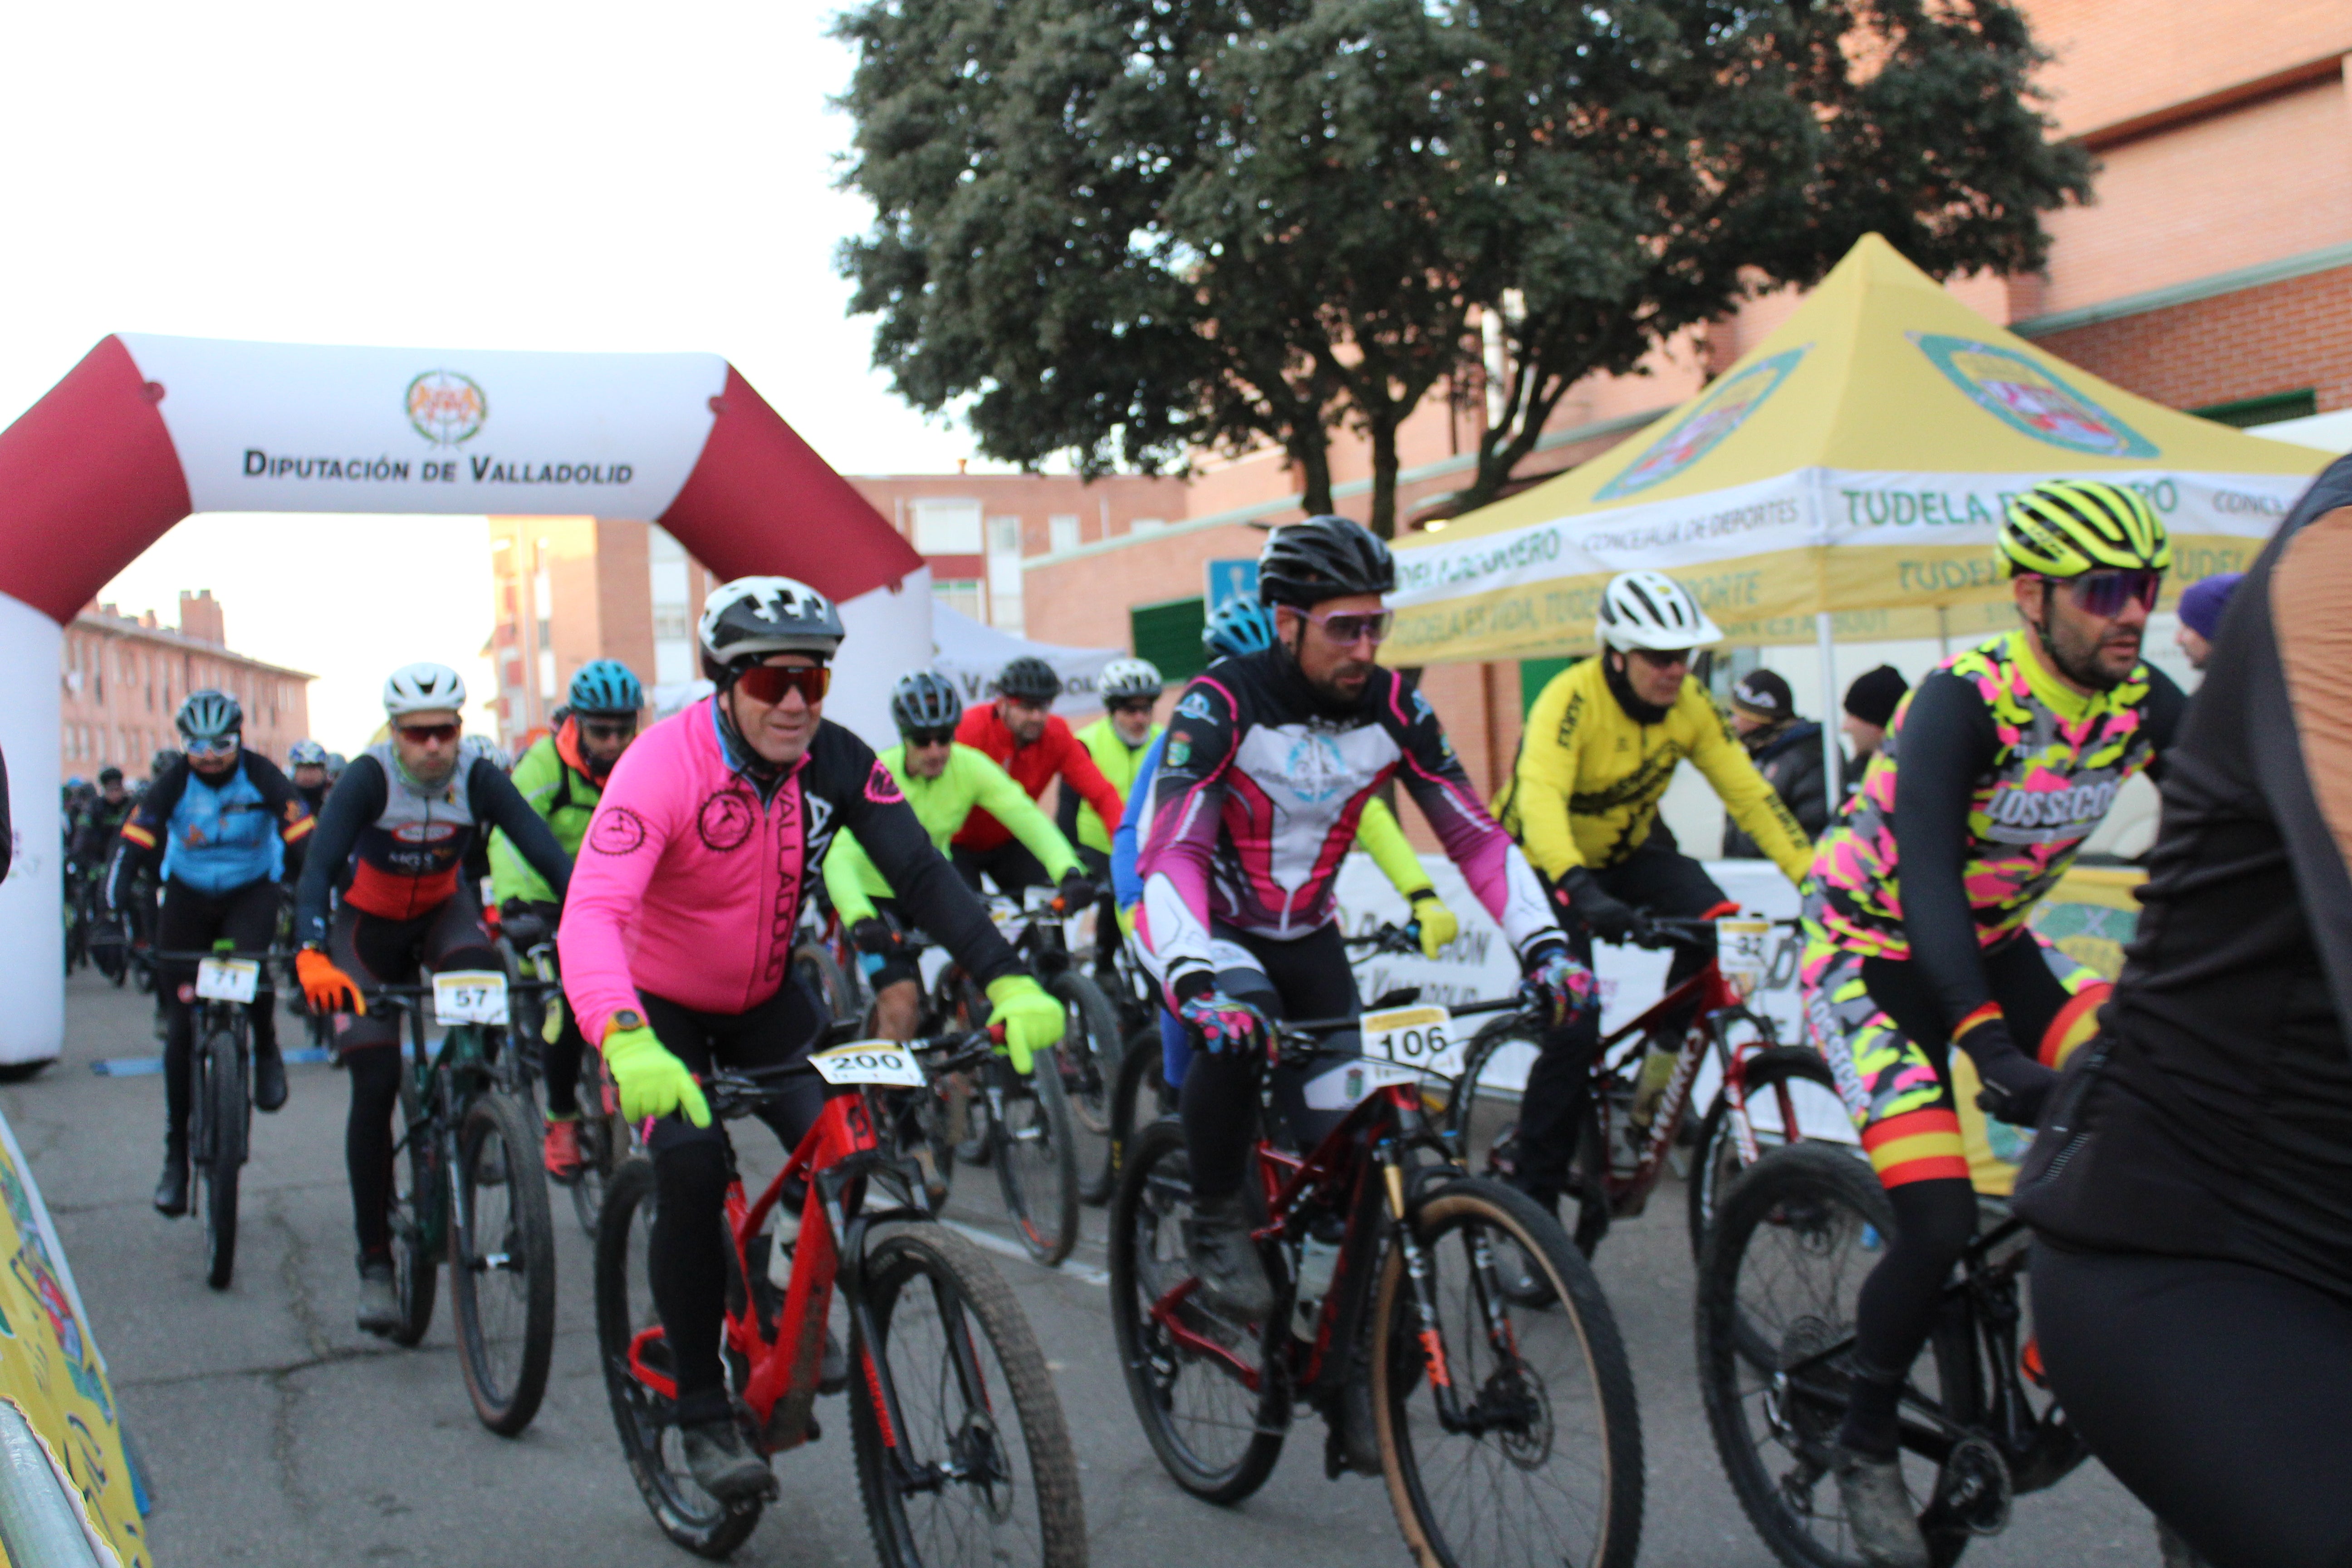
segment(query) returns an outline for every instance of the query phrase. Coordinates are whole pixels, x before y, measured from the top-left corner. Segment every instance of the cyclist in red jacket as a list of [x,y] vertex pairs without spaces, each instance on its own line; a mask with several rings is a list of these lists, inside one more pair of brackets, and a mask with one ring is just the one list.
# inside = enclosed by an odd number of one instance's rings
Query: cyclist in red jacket
[[[956,730],[956,741],[978,750],[998,763],[1036,800],[1057,774],[1095,810],[1105,823],[1122,819],[1126,803],[1064,721],[1049,710],[1063,689],[1060,678],[1043,658],[1024,656],[1010,662],[995,679],[996,701],[967,710]],[[951,841],[953,864],[975,889],[984,873],[1003,894],[1016,894],[1024,887],[1051,885],[1053,879],[1037,860],[992,814],[976,807]]]

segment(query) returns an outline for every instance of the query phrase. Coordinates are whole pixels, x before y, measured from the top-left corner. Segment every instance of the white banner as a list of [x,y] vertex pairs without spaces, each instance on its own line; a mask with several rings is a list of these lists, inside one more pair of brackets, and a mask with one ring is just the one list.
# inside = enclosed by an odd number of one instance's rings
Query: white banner
[[1097,688],[1100,672],[1111,660],[1127,656],[1123,649],[1078,647],[1034,642],[985,625],[936,602],[930,613],[936,671],[954,681],[967,708],[992,700],[992,683],[1007,663],[1019,657],[1042,658],[1062,679],[1065,687],[1052,711],[1066,718],[1094,714],[1103,710]]
[[[1398,551],[1398,588],[1389,601],[1400,609],[1566,578],[1638,569],[1675,571],[1810,546],[1984,546],[1988,574],[1995,526],[2010,498],[2044,479],[2075,477],[2076,469],[2035,473],[1927,473],[1810,468],[1705,494],[1565,517],[1506,532],[1454,540]],[[2137,488],[2172,532],[2266,539],[2311,481],[2300,475],[2200,473],[2153,468],[2100,471],[2096,478]],[[1889,584],[1888,602],[1912,601],[1919,593],[1984,586],[1981,583]],[[1831,608],[1867,607],[1847,595]]]
[[173,438],[196,511],[314,511],[466,514],[573,514],[656,520],[669,508],[698,460],[716,416],[710,404],[726,387],[727,362],[711,354],[605,354],[308,346],[122,333]]

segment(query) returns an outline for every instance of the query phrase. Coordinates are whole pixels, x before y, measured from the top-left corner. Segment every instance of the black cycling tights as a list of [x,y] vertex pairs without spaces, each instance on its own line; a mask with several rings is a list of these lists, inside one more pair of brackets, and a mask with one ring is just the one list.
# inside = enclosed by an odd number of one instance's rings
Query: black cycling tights
[[1937,1302],[1958,1260],[1975,1233],[1979,1208],[1971,1183],[1958,1178],[1910,1182],[1887,1190],[1897,1225],[1885,1253],[1863,1285],[1857,1300],[1855,1359],[1858,1373],[1839,1440],[1846,1446],[1876,1456],[1891,1456],[1897,1448],[1897,1404],[1906,1375],[1931,1332]]
[[[1219,926],[1213,931],[1223,949],[1217,984],[1227,995],[1251,1004],[1270,1017],[1306,1020],[1351,1016],[1358,1011],[1358,994],[1338,925],[1334,922],[1289,942],[1253,937]],[[1257,1083],[1264,1058],[1254,1052],[1201,1052],[1196,1046],[1178,1095],[1195,1197],[1222,1198],[1242,1188],[1260,1127]],[[1285,1068],[1276,1073],[1276,1103],[1294,1138],[1304,1146],[1320,1139],[1344,1113],[1309,1110],[1305,1100],[1306,1080],[1331,1068],[1328,1060],[1310,1069]],[[1327,1036],[1324,1047],[1334,1056],[1356,1054],[1361,1042],[1351,1031]]]
[[346,1132],[347,1166],[362,1264],[390,1258],[389,1208],[392,1192],[394,1136],[392,1125],[397,1104],[404,1054],[396,1043],[364,1047],[345,1052],[343,1061],[351,1081],[351,1103]]
[[2352,1453],[2352,1304],[2270,1271],[2238,1263],[2065,1250],[2044,1241],[2036,1244],[2032,1261],[2032,1317],[2048,1374],[2070,1421],[2118,1479],[2219,1568],[2352,1568],[2352,1505],[2345,1496]]

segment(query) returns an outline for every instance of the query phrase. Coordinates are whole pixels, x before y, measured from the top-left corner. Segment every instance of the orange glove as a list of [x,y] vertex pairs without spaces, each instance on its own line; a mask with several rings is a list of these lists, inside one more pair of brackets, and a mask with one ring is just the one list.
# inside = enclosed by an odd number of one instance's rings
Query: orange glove
[[355,983],[320,951],[305,948],[296,955],[296,969],[299,981],[311,1008],[320,1013],[347,1011],[364,1016],[367,1010],[365,1001]]

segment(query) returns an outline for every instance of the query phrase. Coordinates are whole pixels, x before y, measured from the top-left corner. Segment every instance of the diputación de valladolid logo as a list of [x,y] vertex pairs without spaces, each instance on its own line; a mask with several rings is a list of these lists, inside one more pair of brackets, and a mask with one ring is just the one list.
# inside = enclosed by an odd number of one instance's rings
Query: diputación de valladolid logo
[[417,461],[386,453],[374,456],[297,456],[274,453],[259,447],[245,448],[242,473],[248,478],[404,483],[586,486],[627,486],[634,479],[634,464],[588,461],[560,462],[508,459],[487,452],[471,452],[461,461],[454,449],[476,437],[485,426],[490,408],[481,384],[464,373],[444,367],[423,371],[406,383],[401,404],[409,424],[417,435],[448,456]]
[[455,447],[479,434],[488,413],[487,396],[476,381],[459,372],[436,368],[419,374],[407,384],[404,403],[410,422],[419,434],[437,446]]

